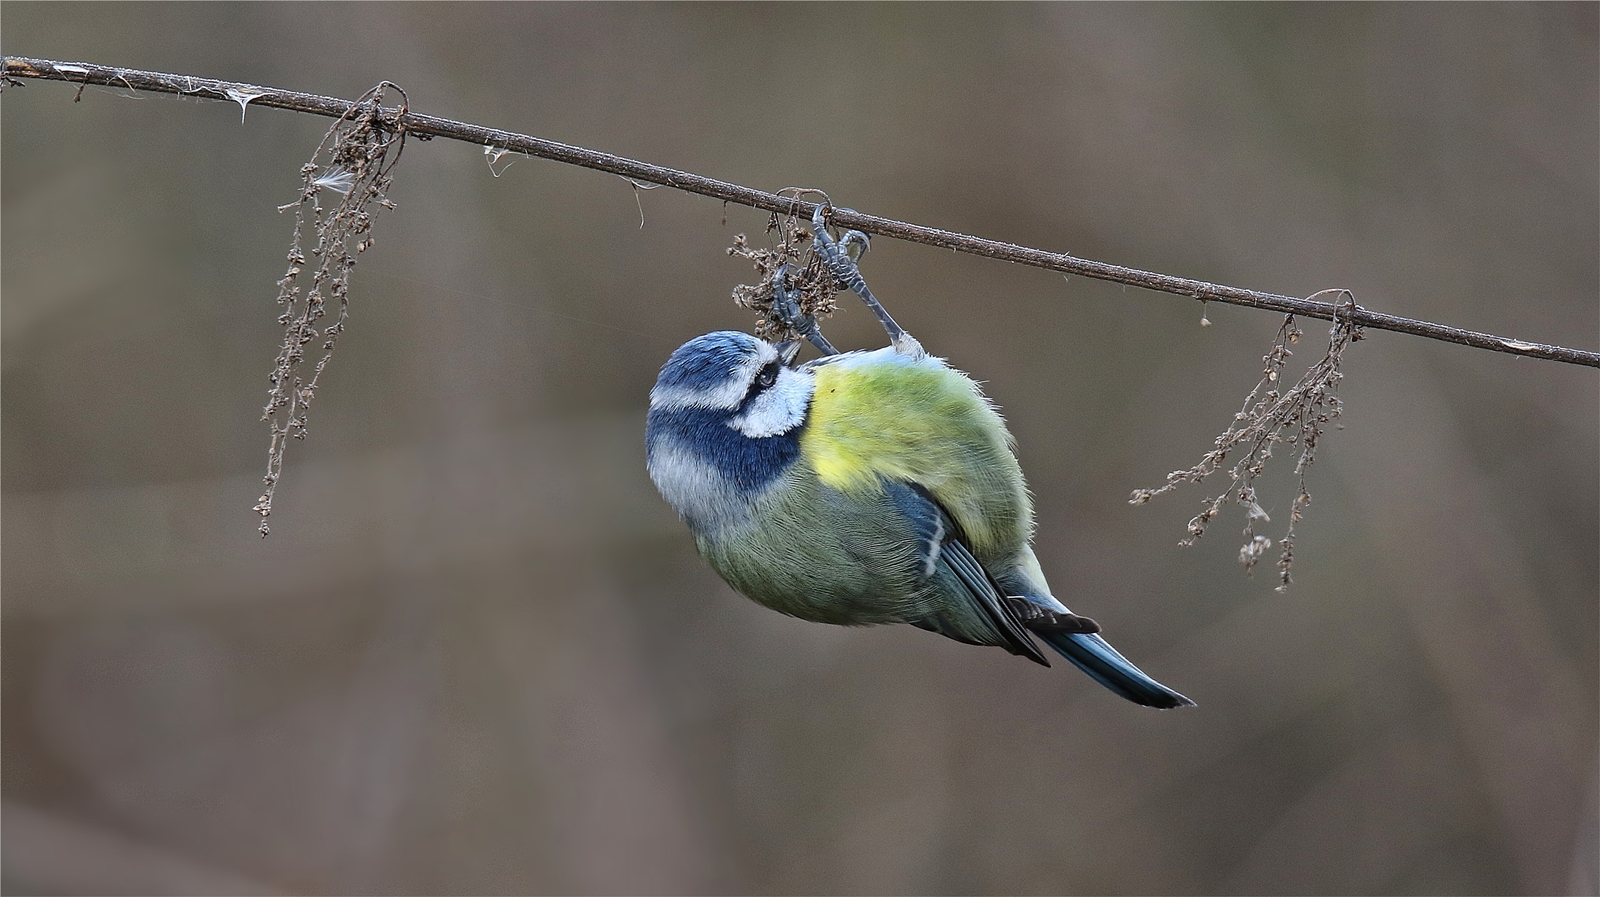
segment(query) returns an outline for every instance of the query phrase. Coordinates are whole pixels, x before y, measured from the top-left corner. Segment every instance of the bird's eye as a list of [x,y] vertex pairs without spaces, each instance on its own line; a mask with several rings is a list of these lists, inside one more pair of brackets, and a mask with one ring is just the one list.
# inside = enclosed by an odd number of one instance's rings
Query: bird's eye
[[779,361],[773,361],[762,368],[758,373],[753,384],[753,390],[757,392],[763,391],[774,385],[778,377],[780,366]]

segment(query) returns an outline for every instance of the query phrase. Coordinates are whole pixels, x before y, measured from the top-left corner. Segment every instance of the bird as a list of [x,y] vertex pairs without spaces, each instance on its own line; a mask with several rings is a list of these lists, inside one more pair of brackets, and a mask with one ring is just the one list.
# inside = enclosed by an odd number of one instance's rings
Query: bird
[[1011,436],[998,410],[970,377],[906,339],[883,349],[850,351],[796,364],[799,341],[771,343],[741,331],[719,331],[692,338],[671,354],[650,392],[645,441],[649,477],[692,532],[698,550],[729,586],[763,606],[803,620],[836,625],[909,624],[963,643],[998,647],[1049,667],[1041,641],[1111,691],[1137,704],[1164,709],[1195,704],[1143,672],[1105,641],[1095,620],[1073,613],[1054,597],[1032,547],[1033,507]]

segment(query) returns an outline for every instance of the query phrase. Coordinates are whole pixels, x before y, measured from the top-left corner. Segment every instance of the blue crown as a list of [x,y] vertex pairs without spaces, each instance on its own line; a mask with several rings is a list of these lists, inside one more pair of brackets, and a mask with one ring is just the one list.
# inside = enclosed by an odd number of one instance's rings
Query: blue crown
[[680,346],[671,356],[661,371],[657,382],[657,386],[678,388],[691,391],[713,389],[721,385],[754,355],[758,354],[763,344],[755,337],[739,331],[719,331],[697,337]]

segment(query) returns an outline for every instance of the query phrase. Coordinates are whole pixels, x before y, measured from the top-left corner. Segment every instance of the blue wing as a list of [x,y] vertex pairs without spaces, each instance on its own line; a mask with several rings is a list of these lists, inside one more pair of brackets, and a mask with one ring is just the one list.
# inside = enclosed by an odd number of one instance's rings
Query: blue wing
[[1049,661],[1029,635],[1021,618],[962,540],[958,525],[926,491],[915,485],[891,483],[885,485],[886,494],[910,525],[918,540],[916,557],[923,566],[921,578],[928,582],[936,596],[931,612],[908,621],[914,625],[966,643],[999,646],[1049,667]]

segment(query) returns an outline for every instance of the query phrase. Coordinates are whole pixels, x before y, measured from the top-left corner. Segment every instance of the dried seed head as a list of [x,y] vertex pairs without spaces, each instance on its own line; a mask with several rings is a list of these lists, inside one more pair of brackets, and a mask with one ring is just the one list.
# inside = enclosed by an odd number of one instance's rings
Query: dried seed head
[[[396,87],[385,80],[362,96],[329,130],[310,160],[301,167],[302,189],[298,201],[280,207],[280,211],[295,210],[295,225],[287,259],[289,266],[279,285],[276,303],[284,309],[276,319],[285,332],[270,380],[273,385],[263,416],[271,432],[266,489],[255,509],[264,518],[271,514],[275,488],[280,478],[287,438],[305,439],[307,432],[307,413],[321,374],[331,357],[348,314],[349,277],[357,255],[372,246],[370,205],[394,208],[384,195],[392,183],[392,171],[404,146],[405,132],[383,118],[381,102],[386,90]],[[317,236],[309,255],[316,259],[311,288],[303,294],[298,281],[308,260],[303,237],[308,226]],[[305,359],[304,346],[320,337],[320,353],[309,382],[294,375]],[[326,315],[329,298],[338,301],[338,319],[319,333],[313,324]],[[325,210],[319,198],[323,188],[342,197],[330,210]],[[400,114],[405,113],[405,93],[398,88],[402,98]],[[259,530],[264,538],[270,532],[264,522]],[[326,168],[318,159],[329,158]]]
[[1340,367],[1345,349],[1360,330],[1349,322],[1353,316],[1341,314],[1331,329],[1328,352],[1289,388],[1272,387],[1281,380],[1281,371],[1301,333],[1293,316],[1286,316],[1271,349],[1263,358],[1263,376],[1199,463],[1188,469],[1169,473],[1162,488],[1134,490],[1130,503],[1141,504],[1175,488],[1181,482],[1198,482],[1219,471],[1229,453],[1237,449],[1243,454],[1227,471],[1229,486],[1210,500],[1209,509],[1189,521],[1188,535],[1179,545],[1193,545],[1225,501],[1231,501],[1244,507],[1246,521],[1240,559],[1248,571],[1271,546],[1271,540],[1254,533],[1255,523],[1271,521],[1256,498],[1255,484],[1273,453],[1273,445],[1283,443],[1299,447],[1295,469],[1299,490],[1291,502],[1288,525],[1279,547],[1280,592],[1291,582],[1294,530],[1311,498],[1304,479],[1325,426],[1338,424],[1342,403],[1334,391],[1343,376]]

